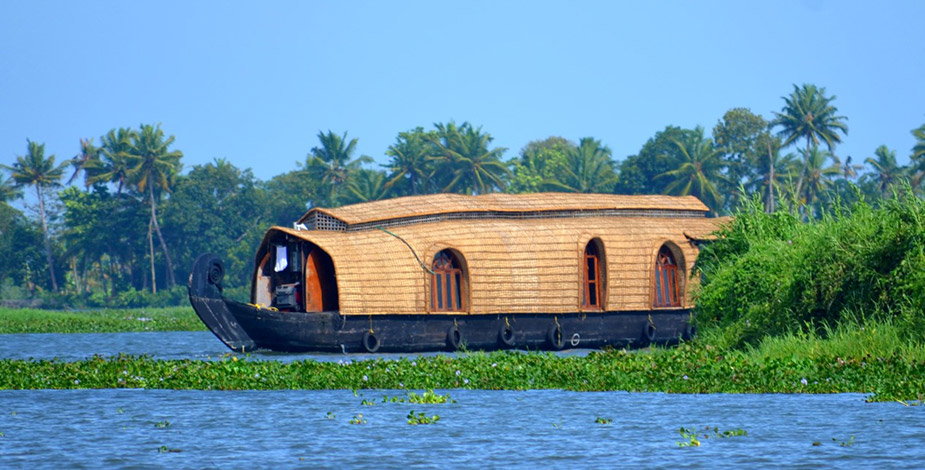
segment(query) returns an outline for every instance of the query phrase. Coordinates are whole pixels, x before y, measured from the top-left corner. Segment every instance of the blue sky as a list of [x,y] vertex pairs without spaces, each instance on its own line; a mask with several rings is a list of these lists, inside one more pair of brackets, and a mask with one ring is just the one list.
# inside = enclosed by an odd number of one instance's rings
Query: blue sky
[[921,32],[925,1],[792,1],[758,2],[728,1],[597,2],[493,1],[310,1],[291,2],[179,1],[27,1],[0,2],[0,163],[9,164],[26,151],[26,138],[47,143],[46,152],[68,159],[79,151],[79,138],[98,138],[112,128],[159,122],[183,152],[186,168],[222,157],[264,179],[294,169],[317,142],[317,132],[330,130],[358,138],[358,152],[386,163],[384,153],[400,131],[452,120],[480,125],[513,158],[527,142],[556,135],[576,141],[587,135],[604,141],[618,161],[637,152],[648,139],[668,125],[711,129],[727,109],[744,106],[770,119],[794,84],[813,83],[826,89],[851,129],[835,153],[861,161],[884,143],[906,164],[914,140],[909,131],[925,123],[925,41]]

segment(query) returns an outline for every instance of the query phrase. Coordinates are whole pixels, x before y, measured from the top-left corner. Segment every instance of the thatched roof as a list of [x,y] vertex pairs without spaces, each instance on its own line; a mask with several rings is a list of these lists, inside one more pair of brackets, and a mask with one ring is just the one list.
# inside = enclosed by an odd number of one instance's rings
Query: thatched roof
[[[486,218],[435,221],[391,227],[386,230],[333,231],[275,228],[268,232],[263,245],[282,232],[315,244],[330,255],[335,267],[341,314],[428,313],[430,276],[415,258],[415,253],[427,267],[439,251],[450,247],[462,255],[469,278],[469,314],[514,313],[561,313],[579,310],[584,248],[591,239],[600,238],[604,248],[605,283],[604,306],[607,310],[649,310],[652,306],[654,264],[659,248],[668,242],[685,272],[684,291],[688,297],[687,276],[699,250],[691,238],[703,239],[717,228],[718,219],[699,217],[672,217],[655,214],[644,215],[564,217]],[[353,224],[446,210],[515,211],[580,210],[591,208],[707,211],[706,207],[694,197],[582,195],[564,194],[516,196],[495,194],[473,197],[446,195],[413,197],[384,201],[322,211]]]
[[492,193],[478,196],[470,196],[455,194],[440,194],[404,197],[351,205],[333,209],[313,208],[299,219],[297,223],[303,223],[316,213],[324,214],[350,225],[455,213],[531,213],[573,211],[602,211],[606,210],[629,211],[678,211],[705,212],[709,209],[694,196],[679,197],[658,195],[643,195],[635,196],[600,194],[553,193],[512,194]]

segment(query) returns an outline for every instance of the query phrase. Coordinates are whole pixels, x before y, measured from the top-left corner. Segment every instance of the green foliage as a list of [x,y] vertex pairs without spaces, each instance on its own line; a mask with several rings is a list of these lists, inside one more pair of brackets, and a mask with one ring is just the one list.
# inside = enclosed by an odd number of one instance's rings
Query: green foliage
[[4,203],[0,203],[0,283],[8,282],[23,286],[29,291],[34,293],[39,285],[46,286],[45,281],[49,278],[47,274],[48,265],[41,247],[43,242],[41,228],[32,223],[19,211]]
[[436,149],[432,142],[437,138],[434,131],[425,132],[421,126],[409,131],[399,133],[394,144],[386,150],[386,155],[391,158],[386,167],[390,172],[384,188],[393,196],[401,196],[425,194],[431,193],[436,191],[433,179],[435,168],[435,162],[433,158],[436,154]]
[[[266,193],[258,188],[256,179],[249,169],[242,171],[223,159],[217,159],[212,163],[194,166],[188,174],[178,179],[170,199],[163,206],[164,236],[178,262],[176,275],[182,279],[186,277],[196,258],[203,253],[216,253],[225,261],[227,284],[235,286],[249,285],[252,273],[253,255],[264,229]],[[245,245],[245,253],[232,252],[240,243]]]
[[452,192],[464,194],[483,194],[505,189],[509,177],[509,171],[506,165],[501,161],[501,157],[507,149],[502,147],[489,148],[494,138],[489,134],[482,132],[481,126],[475,127],[466,121],[461,126],[450,120],[449,124],[435,123],[436,133],[426,135],[430,143],[434,145],[437,153],[432,157],[437,167],[434,174],[435,183],[441,192]]
[[574,144],[563,138],[554,136],[543,140],[530,141],[522,150],[519,157],[510,161],[512,172],[511,182],[506,191],[513,193],[534,193],[550,189],[558,180],[559,175],[563,173],[566,166],[567,155],[575,148]]
[[408,414],[406,418],[407,424],[412,425],[427,425],[436,423],[440,418],[438,415],[428,416],[423,412],[416,413],[412,409]]
[[707,426],[699,431],[693,427],[689,428],[681,427],[679,431],[682,441],[677,442],[679,447],[700,447],[702,441],[710,439],[717,439],[746,436],[749,434],[745,430],[738,428],[730,430],[722,431],[717,427],[711,427]]
[[668,181],[664,189],[665,194],[680,195],[695,195],[716,213],[720,210],[723,199],[719,192],[720,183],[728,182],[722,174],[725,164],[721,159],[722,153],[713,146],[712,140],[705,137],[702,128],[698,126],[692,133],[683,136],[683,141],[672,137],[672,141],[678,152],[670,162],[671,169],[657,176],[656,179],[664,179]]
[[[79,312],[72,312],[29,309],[16,309],[0,308],[0,334],[23,333],[86,333],[144,331],[202,331],[206,328],[189,306],[184,307],[131,309],[130,310],[110,309]],[[144,291],[142,295],[150,295]]]
[[884,202],[879,209],[862,202],[851,207],[835,206],[831,213],[818,220],[802,224],[796,215],[782,212],[765,214],[757,197],[744,205],[735,215],[733,221],[720,231],[718,240],[705,247],[698,259],[696,268],[703,276],[702,288],[696,294],[697,320],[701,333],[715,338],[720,346],[757,345],[764,337],[801,333],[820,333],[845,321],[857,321],[862,327],[867,320],[888,321],[900,328],[905,341],[925,341],[925,323],[921,320],[925,305],[925,276],[920,268],[925,261],[925,201],[907,194]]
[[583,193],[611,193],[617,181],[617,176],[613,169],[614,163],[611,158],[611,151],[598,140],[589,137],[581,138],[579,146],[566,149],[564,166],[559,167],[554,179],[544,182],[545,187],[559,191]]
[[802,356],[760,359],[741,351],[723,351],[709,345],[683,344],[673,349],[655,349],[645,352],[608,351],[594,352],[585,357],[516,352],[474,353],[455,357],[435,356],[390,360],[380,359],[352,362],[318,362],[309,360],[292,362],[238,360],[237,356],[211,361],[183,360],[157,360],[133,356],[97,357],[73,362],[22,360],[0,360],[0,389],[146,388],[151,389],[239,390],[346,389],[433,389],[462,388],[496,390],[557,389],[577,391],[611,391],[616,390],[679,393],[831,393],[850,392],[872,394],[870,400],[925,400],[925,355],[921,346],[913,357],[887,356],[841,357],[823,353],[812,359]]
[[664,194],[666,186],[671,182],[665,179],[657,180],[657,176],[672,170],[672,162],[684,159],[674,141],[684,141],[694,135],[696,131],[683,129],[675,126],[667,126],[663,131],[659,131],[645,143],[637,155],[627,157],[620,165],[619,172],[619,179],[615,187],[615,192],[619,194]]
[[317,136],[321,145],[312,148],[306,160],[304,168],[318,183],[321,188],[317,195],[318,199],[314,201],[316,206],[325,207],[336,207],[343,204],[347,195],[347,186],[356,172],[360,169],[361,165],[373,161],[369,156],[361,156],[355,159],[353,157],[358,139],[347,140],[347,131],[341,137],[329,130],[326,134],[320,131]]

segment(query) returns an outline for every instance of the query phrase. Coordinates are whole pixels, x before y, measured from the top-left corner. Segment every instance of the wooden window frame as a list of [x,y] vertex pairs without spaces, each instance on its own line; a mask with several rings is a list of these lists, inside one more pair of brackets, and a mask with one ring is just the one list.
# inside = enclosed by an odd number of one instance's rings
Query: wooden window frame
[[442,250],[434,257],[430,287],[431,293],[431,311],[440,313],[451,312],[466,312],[466,303],[465,287],[466,283],[465,274],[458,256],[450,250]]
[[655,276],[653,286],[654,290],[653,303],[653,307],[658,308],[667,308],[680,307],[681,303],[680,292],[679,267],[674,253],[666,246],[662,246],[657,255],[654,272]]
[[[581,308],[584,310],[602,310],[601,285],[602,277],[602,272],[600,260],[599,248],[593,239],[586,244],[584,251],[582,273],[583,271],[583,294]],[[594,266],[594,280],[590,279],[589,272],[589,262],[593,260]],[[594,292],[595,303],[590,302],[591,292]]]

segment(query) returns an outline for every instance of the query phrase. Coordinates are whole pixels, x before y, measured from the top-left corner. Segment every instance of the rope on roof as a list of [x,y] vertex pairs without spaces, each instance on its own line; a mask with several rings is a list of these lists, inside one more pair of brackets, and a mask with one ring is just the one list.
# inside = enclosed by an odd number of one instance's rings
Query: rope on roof
[[411,251],[421,268],[432,275],[436,274],[432,270],[425,266],[411,245],[405,240],[401,237],[385,229],[381,226],[377,226],[376,228],[398,239],[404,243]]

